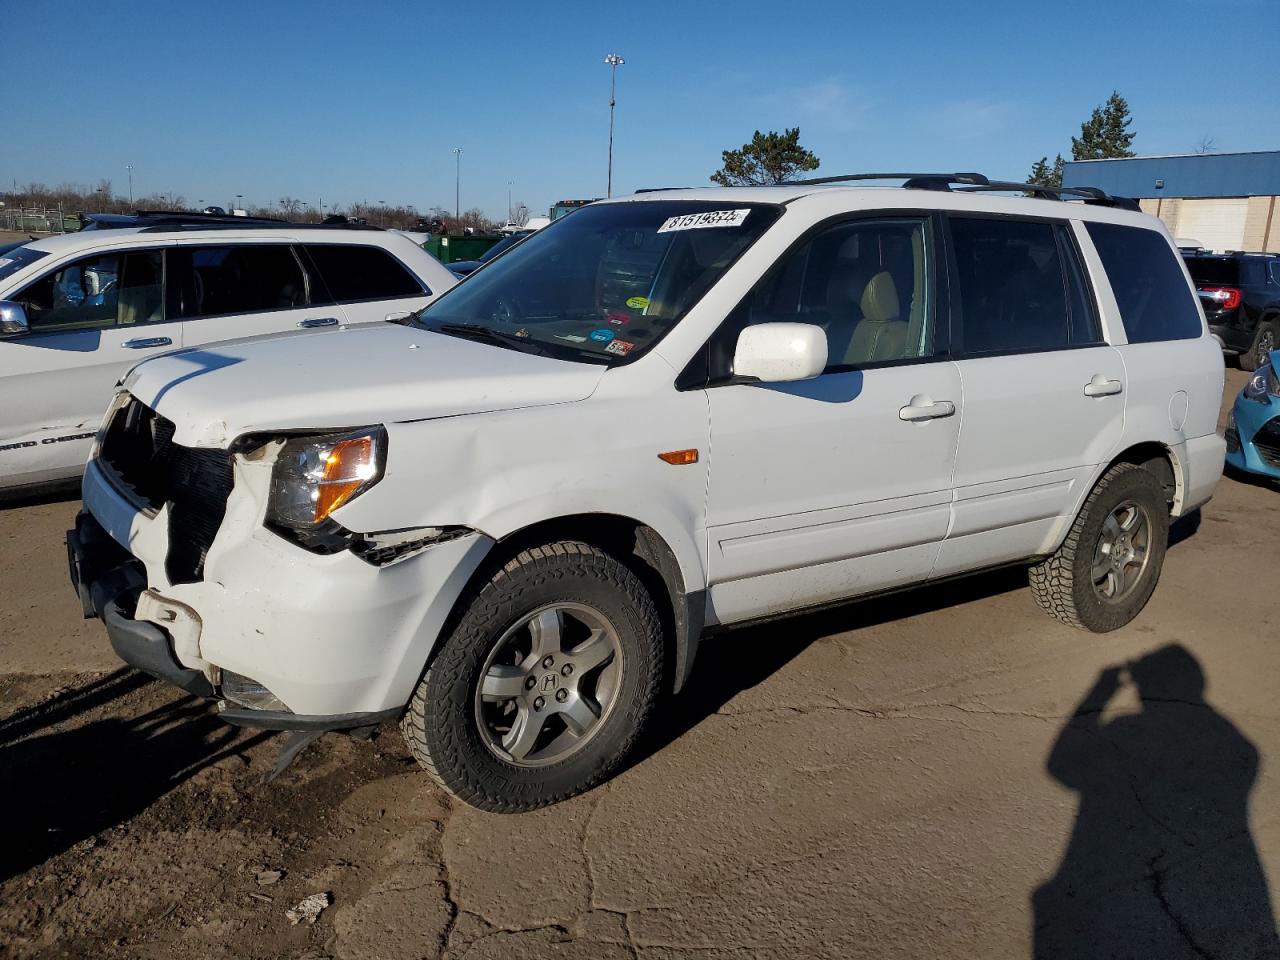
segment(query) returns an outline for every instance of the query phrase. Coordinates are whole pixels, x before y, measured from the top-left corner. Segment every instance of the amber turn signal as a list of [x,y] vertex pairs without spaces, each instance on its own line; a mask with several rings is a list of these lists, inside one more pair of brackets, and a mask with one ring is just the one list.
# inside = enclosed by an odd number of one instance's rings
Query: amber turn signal
[[343,440],[336,443],[325,458],[322,477],[318,486],[315,503],[315,519],[318,523],[340,506],[363,486],[376,471],[373,437],[361,436]]
[[684,465],[697,463],[699,458],[698,450],[695,448],[663,452],[658,454],[659,459],[669,464],[676,465]]

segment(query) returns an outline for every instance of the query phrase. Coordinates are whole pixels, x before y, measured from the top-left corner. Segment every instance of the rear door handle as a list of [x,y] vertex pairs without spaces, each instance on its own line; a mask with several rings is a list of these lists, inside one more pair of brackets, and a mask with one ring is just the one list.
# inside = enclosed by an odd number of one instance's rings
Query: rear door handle
[[1108,379],[1101,374],[1097,374],[1085,385],[1083,391],[1086,397],[1100,397],[1120,394],[1123,390],[1123,383],[1119,380]]
[[121,346],[132,349],[140,349],[171,346],[173,342],[170,337],[154,337],[150,338],[138,338],[125,341]]
[[913,422],[949,417],[955,414],[955,404],[950,401],[933,401],[926,396],[918,395],[911,398],[908,405],[900,409],[900,419],[904,421]]
[[297,326],[301,328],[313,328],[335,326],[339,323],[338,319],[334,317],[325,317],[321,318],[309,318],[298,322]]

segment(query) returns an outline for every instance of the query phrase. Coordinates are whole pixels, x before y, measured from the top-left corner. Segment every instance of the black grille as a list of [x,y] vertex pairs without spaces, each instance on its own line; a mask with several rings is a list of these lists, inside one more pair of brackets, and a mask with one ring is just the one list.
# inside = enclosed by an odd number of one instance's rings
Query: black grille
[[1255,435],[1252,442],[1260,457],[1270,466],[1280,468],[1280,417],[1269,420]]
[[1226,428],[1225,435],[1226,448],[1228,453],[1237,453],[1240,449],[1240,442],[1238,430],[1233,426]]
[[171,583],[188,583],[202,580],[205,558],[225,514],[226,502],[233,485],[232,457],[226,450],[189,448],[173,443],[174,424],[133,398],[113,415],[104,435],[100,458],[118,484],[141,506],[155,510],[167,504],[169,508],[169,546],[165,568]]

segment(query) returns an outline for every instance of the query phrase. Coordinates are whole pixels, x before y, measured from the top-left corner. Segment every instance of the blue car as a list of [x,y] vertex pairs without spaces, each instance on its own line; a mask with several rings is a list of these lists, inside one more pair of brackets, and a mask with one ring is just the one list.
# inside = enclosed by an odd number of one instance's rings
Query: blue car
[[1234,403],[1226,434],[1227,451],[1226,462],[1242,471],[1280,481],[1280,377],[1275,369],[1280,360],[1280,349],[1269,353],[1269,361],[1255,372]]

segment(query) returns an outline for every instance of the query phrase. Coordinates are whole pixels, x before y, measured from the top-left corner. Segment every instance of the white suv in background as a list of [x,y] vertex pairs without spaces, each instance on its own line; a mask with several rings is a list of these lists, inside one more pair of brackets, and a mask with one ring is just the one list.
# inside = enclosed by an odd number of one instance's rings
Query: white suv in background
[[[184,214],[157,214],[126,218],[133,226],[89,231],[28,242],[0,254],[0,491],[13,491],[80,476],[95,429],[118,381],[133,364],[154,354],[265,333],[280,333],[406,316],[457,282],[431,255],[397,232]],[[201,353],[188,353],[184,364],[200,363]]]
[[[464,802],[497,811],[527,810],[585,790],[616,771],[664,694],[683,687],[703,632],[1006,564],[1028,565],[1034,597],[1051,616],[1096,632],[1116,629],[1137,616],[1158,583],[1170,522],[1208,501],[1222,472],[1224,440],[1216,434],[1224,367],[1178,253],[1161,222],[1095,190],[1050,191],[965,175],[909,176],[901,189],[810,182],[769,188],[672,190],[595,203],[532,236],[405,322],[229,346],[144,362],[126,378],[100,430],[83,485],[85,511],[68,537],[73,577],[87,615],[100,616],[124,660],[211,699],[231,723],[295,731],[282,760],[319,729],[361,728],[395,717],[421,765]],[[996,195],[1034,188],[1040,198]]]

